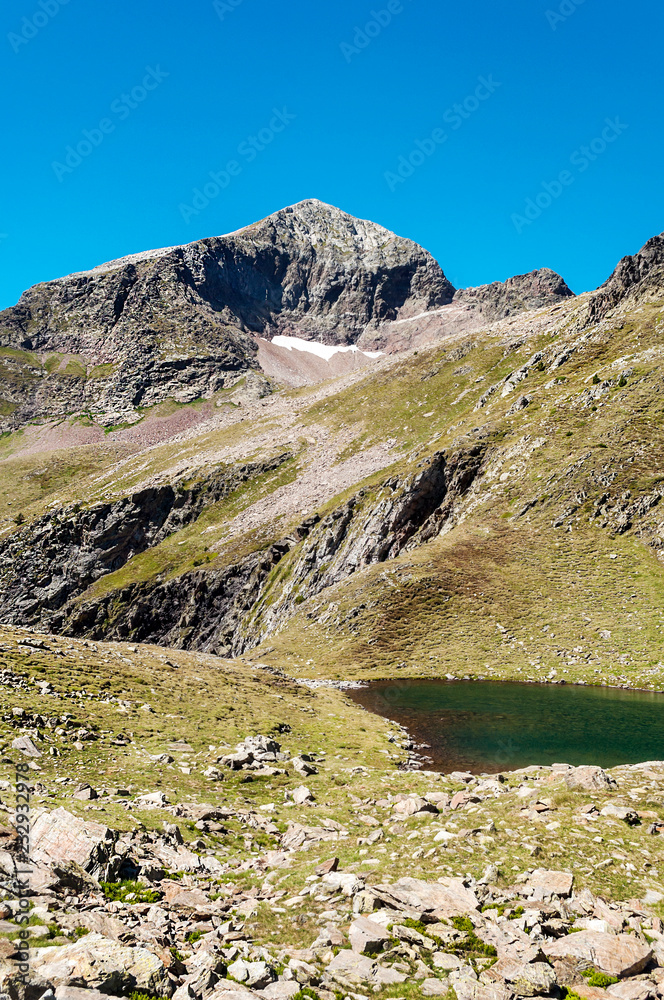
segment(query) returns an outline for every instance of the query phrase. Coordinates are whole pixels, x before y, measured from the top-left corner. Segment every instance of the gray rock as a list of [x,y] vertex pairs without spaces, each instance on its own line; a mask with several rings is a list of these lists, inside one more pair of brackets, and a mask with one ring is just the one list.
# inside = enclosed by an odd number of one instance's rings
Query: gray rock
[[622,934],[611,934],[584,930],[569,935],[552,943],[543,945],[542,949],[548,958],[569,958],[588,962],[603,973],[621,978],[636,975],[644,969],[652,957],[652,949],[644,942],[632,935]]
[[31,859],[37,863],[66,866],[74,863],[96,878],[101,877],[111,857],[118,834],[95,822],[78,818],[61,807],[51,812],[45,812],[36,819],[31,832]]
[[267,963],[263,961],[247,961],[243,959],[239,959],[228,966],[228,974],[238,981],[244,984],[250,988],[263,989],[276,978],[275,973]]
[[11,744],[12,748],[18,750],[25,755],[30,757],[37,758],[41,757],[42,755],[41,751],[37,748],[32,740],[27,736],[23,735],[14,739]]
[[632,808],[609,803],[601,809],[600,815],[617,819],[625,822],[629,825],[636,825],[640,822],[637,812]]
[[436,804],[416,795],[409,795],[396,803],[394,806],[394,812],[404,816],[411,816],[420,813],[438,813],[438,808]]
[[617,781],[599,766],[585,765],[573,768],[564,775],[564,780],[568,787],[582,789],[587,791],[606,790],[617,787]]
[[434,912],[439,919],[448,919],[453,916],[461,916],[479,909],[479,902],[474,892],[466,887],[460,879],[443,877],[433,884],[410,877],[403,877],[393,884],[376,886],[375,891],[390,905],[401,905],[425,912]]
[[540,995],[548,995],[556,984],[556,975],[554,969],[548,964],[544,962],[521,963],[517,960],[500,958],[498,962],[483,974],[481,978],[490,983],[501,984],[506,981],[518,996],[526,997]]
[[63,947],[50,947],[35,950],[31,957],[32,970],[41,980],[59,987],[86,987],[117,995],[135,990],[144,990],[152,994],[169,995],[172,991],[172,986],[163,963],[156,955],[142,947],[125,947],[96,933],[91,933],[77,943]]
[[423,996],[446,996],[449,991],[449,984],[443,980],[432,978],[428,978],[423,980],[420,986],[420,990]]
[[295,771],[299,774],[304,777],[317,774],[318,770],[313,764],[306,761],[300,757],[294,757],[292,760],[292,764]]
[[367,952],[376,953],[382,950],[384,946],[390,939],[391,935],[385,928],[365,917],[356,918],[350,926],[348,934],[352,950],[359,953]]
[[315,796],[307,786],[299,786],[293,790],[292,797],[294,803],[299,805],[312,804],[315,800]]

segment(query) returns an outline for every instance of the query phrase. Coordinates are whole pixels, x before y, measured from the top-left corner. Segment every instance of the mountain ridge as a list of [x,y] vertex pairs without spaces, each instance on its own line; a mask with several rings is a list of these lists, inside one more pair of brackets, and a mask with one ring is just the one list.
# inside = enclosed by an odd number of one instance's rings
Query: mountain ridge
[[[3,368],[0,431],[14,430],[32,421],[85,415],[103,427],[137,423],[146,411],[171,399],[180,404],[212,399],[248,377],[254,393],[270,392],[270,380],[262,377],[257,339],[286,335],[342,346],[356,345],[363,350],[402,350],[402,330],[393,337],[390,323],[407,324],[449,307],[457,325],[475,326],[492,322],[510,312],[549,305],[570,294],[562,279],[545,270],[465,292],[455,290],[434,258],[417,244],[312,198],[279,211],[232,234],[130,255],[28,289],[15,306],[0,312],[0,361]],[[446,321],[434,325],[432,336],[446,336]]]

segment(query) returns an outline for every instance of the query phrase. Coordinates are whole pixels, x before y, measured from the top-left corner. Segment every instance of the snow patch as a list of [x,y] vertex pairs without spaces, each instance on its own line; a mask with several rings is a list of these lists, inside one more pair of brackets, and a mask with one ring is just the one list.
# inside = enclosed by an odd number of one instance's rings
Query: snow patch
[[312,353],[328,362],[336,353],[345,353],[349,352],[360,353],[369,358],[376,358],[382,356],[384,352],[373,352],[361,351],[354,345],[348,347],[325,345],[321,343],[288,336],[278,335],[273,338],[271,342],[277,346],[285,348],[289,350],[296,350],[304,352]]

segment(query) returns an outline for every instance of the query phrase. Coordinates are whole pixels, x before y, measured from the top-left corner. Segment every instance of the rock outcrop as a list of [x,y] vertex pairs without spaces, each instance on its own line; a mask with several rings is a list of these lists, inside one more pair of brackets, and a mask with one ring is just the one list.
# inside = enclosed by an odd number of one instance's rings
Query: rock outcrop
[[127,257],[28,289],[17,305],[0,313],[0,344],[5,377],[0,377],[3,419],[0,430],[13,429],[32,419],[46,419],[81,413],[106,426],[140,419],[139,407],[145,409],[172,398],[181,403],[209,397],[235,383],[246,372],[258,369],[256,335],[270,339],[278,333],[340,345],[355,344],[366,329],[450,303],[455,291],[432,256],[412,242],[313,199],[285,209],[236,233]]
[[638,297],[640,301],[652,300],[657,301],[664,297],[664,233],[650,239],[637,254],[622,258],[610,277],[591,298],[589,310],[589,322],[596,323],[603,319],[607,314],[627,300],[632,301]]
[[82,509],[77,505],[45,515],[0,543],[0,592],[2,596],[2,616],[5,621],[24,624],[48,621],[51,615],[103,576],[120,568],[132,557],[156,545],[169,535],[196,520],[205,507],[222,499],[253,477],[276,469],[291,457],[291,453],[284,452],[262,462],[244,464],[238,467],[220,467],[198,483],[188,486],[177,484],[144,489],[118,501],[101,503]]
[[470,310],[482,324],[487,324],[527,310],[540,309],[558,304],[574,295],[561,276],[550,269],[545,268],[523,275],[515,276],[502,283],[497,282],[477,287],[457,290],[454,299],[454,304],[463,306]]
[[[11,587],[11,600],[4,596],[5,618],[15,624],[41,623],[54,631],[77,636],[139,641],[211,652],[224,656],[235,655],[255,646],[284,623],[305,600],[369,565],[384,561],[439,534],[452,516],[454,504],[465,494],[481,468],[486,448],[481,444],[451,455],[436,454],[409,477],[393,477],[374,490],[360,491],[322,520],[316,515],[306,520],[293,533],[227,567],[192,570],[170,580],[134,583],[90,601],[74,602],[89,583],[113,566],[103,567],[96,553],[105,547],[101,540],[109,513],[98,518],[102,534],[96,541],[91,531],[82,550],[78,534],[64,536],[62,547],[43,541],[40,531],[22,532],[6,544],[4,579],[0,575],[0,589]],[[41,587],[28,565],[28,552],[37,571],[46,574],[46,561],[51,559],[51,582]],[[155,544],[173,522],[170,518],[151,534]],[[272,573],[287,556],[290,563],[281,580]],[[76,568],[66,579],[58,575],[68,566]],[[15,554],[17,545],[25,555],[20,561]],[[78,569],[83,563],[91,568],[84,574]]]

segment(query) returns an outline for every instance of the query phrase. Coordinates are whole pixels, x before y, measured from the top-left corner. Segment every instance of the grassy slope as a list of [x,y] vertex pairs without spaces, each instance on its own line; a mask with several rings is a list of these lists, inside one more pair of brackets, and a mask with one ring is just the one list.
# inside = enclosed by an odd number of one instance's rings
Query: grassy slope
[[[222,661],[210,656],[115,643],[89,643],[0,628],[0,664],[25,680],[23,689],[3,688],[0,728],[0,776],[13,784],[11,740],[28,731],[45,752],[36,763],[33,808],[61,806],[116,828],[159,828],[174,817],[167,809],[144,809],[133,800],[140,793],[162,790],[172,803],[194,801],[243,808],[274,804],[269,815],[282,831],[293,821],[316,826],[326,817],[342,823],[349,836],[294,855],[291,866],[279,877],[280,887],[293,895],[319,862],[337,853],[344,870],[357,870],[373,881],[387,881],[405,875],[428,878],[468,872],[478,877],[490,862],[499,865],[504,884],[511,884],[516,874],[535,867],[574,868],[577,883],[622,899],[641,896],[645,888],[661,888],[664,877],[664,841],[646,835],[648,821],[664,818],[661,796],[662,776],[618,768],[619,790],[608,793],[570,792],[558,781],[545,781],[539,792],[550,808],[537,824],[519,814],[528,805],[513,792],[443,816],[424,815],[403,820],[375,802],[390,793],[460,790],[463,782],[430,773],[404,773],[395,767],[404,754],[388,737],[395,727],[355,706],[344,694],[328,689],[313,691],[238,661]],[[277,737],[290,753],[316,753],[319,773],[304,780],[316,796],[316,807],[287,807],[283,792],[303,782],[289,767],[288,774],[246,782],[246,773],[225,770],[222,782],[203,776],[228,744],[255,732],[273,733],[287,726],[292,730]],[[253,923],[256,941],[267,940],[275,929],[282,944],[310,945],[319,919],[306,901],[283,918],[262,908]],[[230,820],[225,834],[205,834],[205,844],[234,869],[258,850],[279,846],[275,838]],[[600,809],[608,801],[623,801],[644,812],[643,824],[634,828],[604,817],[589,824],[581,818],[580,807],[593,801]],[[14,707],[47,718],[73,716],[65,734],[12,716]],[[70,798],[78,783],[87,781],[100,791],[101,799],[88,803]],[[261,884],[265,873],[249,870],[232,877],[239,884]],[[202,838],[192,821],[177,819],[186,840]],[[368,813],[378,818],[381,840],[367,845],[366,837],[378,828],[362,819]],[[532,782],[535,772],[508,775],[510,788]],[[73,745],[80,726],[95,732],[99,739]],[[167,765],[150,759],[171,749],[175,761]],[[54,693],[41,694],[35,682],[49,679]],[[443,828],[455,836],[444,844],[433,839]],[[169,747],[175,740],[186,740],[191,753]],[[132,741],[126,748],[111,742],[123,734]],[[11,789],[2,798],[11,805]]]
[[[368,382],[361,434],[396,433],[405,406],[418,415],[409,422],[418,454],[475,440],[489,432],[492,454],[488,471],[471,494],[457,526],[447,534],[389,564],[372,567],[307,603],[282,633],[269,639],[270,652],[257,651],[268,662],[286,661],[331,676],[386,676],[400,663],[411,673],[444,673],[541,678],[553,668],[569,679],[664,687],[662,567],[649,541],[658,539],[656,507],[649,520],[655,534],[639,537],[640,521],[626,534],[617,534],[594,517],[594,503],[605,492],[616,498],[630,491],[629,503],[656,490],[664,475],[664,446],[657,313],[650,312],[573,355],[556,373],[535,371],[503,400],[498,392],[484,411],[455,414],[448,403],[452,388],[463,391],[484,362],[491,361],[491,381],[518,366],[542,341],[521,349],[521,358],[497,359],[495,349],[476,348],[463,358],[469,372],[460,378],[431,354],[409,359],[391,377]],[[431,421],[449,428],[437,437],[422,427],[423,385],[427,406],[436,409]],[[532,397],[531,406],[510,416],[507,412],[521,391]],[[348,399],[326,415],[332,421],[348,414]],[[597,401],[584,402],[595,375],[600,381]],[[485,426],[463,437],[458,431],[488,418]],[[472,405],[489,381],[488,377],[469,397]],[[432,368],[440,373],[421,381]],[[621,384],[620,372],[633,371]]]
[[[661,568],[653,542],[658,543],[657,508],[620,536],[593,516],[594,502],[605,493],[615,500],[629,490],[631,503],[664,483],[664,445],[660,361],[663,328],[660,308],[648,305],[626,320],[580,336],[576,327],[578,299],[565,308],[512,320],[485,334],[455,340],[398,358],[345,382],[289,391],[263,405],[255,418],[156,447],[117,462],[117,456],[99,456],[99,464],[114,462],[106,472],[75,476],[52,497],[91,501],[124,494],[148,479],[199,474],[232,447],[254,458],[264,454],[266,435],[274,447],[293,438],[293,425],[282,427],[283,400],[297,415],[297,432],[337,440],[339,461],[385,440],[394,444],[390,466],[356,486],[371,486],[396,473],[409,473],[426,455],[483,441],[489,446],[487,467],[457,515],[457,524],[448,533],[386,565],[374,566],[303,604],[291,622],[256,654],[267,662],[322,676],[388,676],[397,666],[413,674],[446,673],[540,679],[556,668],[561,678],[662,687]],[[205,511],[198,521],[95,585],[95,595],[137,580],[181,573],[208,556],[209,526],[222,531],[225,522],[293,477],[294,465],[246,485],[231,498]],[[272,540],[277,527],[265,522],[260,532],[229,542],[217,558],[219,565]],[[544,358],[508,395],[500,386],[478,410],[479,398],[540,350]],[[324,514],[354,492],[354,487],[319,509]],[[531,405],[511,413],[515,400],[526,392]],[[303,438],[299,463],[306,461],[307,445]],[[66,476],[80,458],[72,453]],[[287,577],[287,559],[279,573]]]

